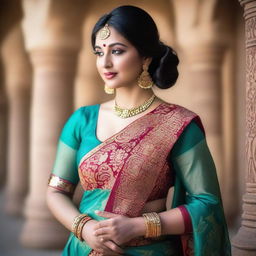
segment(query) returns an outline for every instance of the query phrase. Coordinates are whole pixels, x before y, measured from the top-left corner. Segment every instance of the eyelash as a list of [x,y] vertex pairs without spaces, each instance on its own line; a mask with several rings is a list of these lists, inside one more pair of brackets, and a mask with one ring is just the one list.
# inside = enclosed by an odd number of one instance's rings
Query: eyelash
[[[120,54],[124,53],[124,50],[118,49],[116,50],[112,50],[112,53],[117,55],[122,55]],[[114,52],[115,52],[116,53],[114,53]]]
[[99,56],[103,56],[104,55],[100,55],[104,53],[99,51],[94,51],[94,54]]
[[[112,50],[112,54],[116,55],[120,55],[126,51],[122,50],[118,49],[120,50]],[[94,54],[99,56],[99,57],[103,56],[103,52],[99,51],[94,51]]]

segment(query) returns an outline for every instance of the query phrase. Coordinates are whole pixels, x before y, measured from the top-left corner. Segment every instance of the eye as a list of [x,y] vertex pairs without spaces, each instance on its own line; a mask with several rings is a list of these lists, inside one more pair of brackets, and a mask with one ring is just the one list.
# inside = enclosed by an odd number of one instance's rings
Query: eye
[[93,52],[95,53],[94,54],[98,56],[103,56],[103,52],[97,50]]
[[112,52],[112,54],[118,55],[122,55],[120,54],[124,53],[124,50],[118,49],[113,49]]

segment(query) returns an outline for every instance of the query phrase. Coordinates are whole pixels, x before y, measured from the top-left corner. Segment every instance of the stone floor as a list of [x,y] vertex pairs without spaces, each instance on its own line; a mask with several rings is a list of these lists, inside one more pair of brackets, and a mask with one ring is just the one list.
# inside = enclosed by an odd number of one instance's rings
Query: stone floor
[[22,229],[23,222],[23,218],[19,217],[11,217],[5,214],[3,210],[4,198],[3,193],[4,192],[0,191],[0,255],[3,256],[60,256],[62,252],[58,251],[38,250],[36,250],[28,249],[21,246],[19,242],[19,236]]

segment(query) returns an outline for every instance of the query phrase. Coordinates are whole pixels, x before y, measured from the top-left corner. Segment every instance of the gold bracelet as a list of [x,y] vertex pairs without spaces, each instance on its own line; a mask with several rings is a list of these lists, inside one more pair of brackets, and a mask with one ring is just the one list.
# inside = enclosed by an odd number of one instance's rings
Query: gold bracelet
[[74,218],[72,225],[71,231],[75,234],[76,234],[78,226],[80,222],[83,218],[89,216],[86,214],[80,214]]
[[[159,231],[159,227],[161,228],[160,221],[159,217],[157,213],[150,213],[150,217],[152,222],[151,221],[152,229],[152,235],[153,237],[157,237],[161,235],[160,229]],[[160,235],[159,233],[160,232]]]
[[87,216],[83,218],[79,223],[76,233],[76,237],[81,241],[83,241],[82,235],[82,231],[84,226],[88,221],[92,220],[92,218],[88,216]]
[[48,182],[48,186],[52,187],[56,189],[71,195],[73,194],[76,186],[72,183],[67,180],[64,179],[57,176],[53,174],[51,174],[49,179]]
[[153,213],[144,213],[143,216],[145,221],[146,227],[146,231],[145,238],[153,238],[161,236],[161,221],[159,215],[155,212],[151,212]]

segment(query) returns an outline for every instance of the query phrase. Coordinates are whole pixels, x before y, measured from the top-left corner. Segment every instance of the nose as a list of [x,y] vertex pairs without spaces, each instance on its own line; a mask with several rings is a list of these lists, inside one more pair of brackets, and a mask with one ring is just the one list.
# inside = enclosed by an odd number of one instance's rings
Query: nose
[[105,54],[103,57],[103,61],[102,59],[103,63],[103,67],[106,68],[111,68],[113,65],[111,58],[112,57],[108,55],[110,54]]

